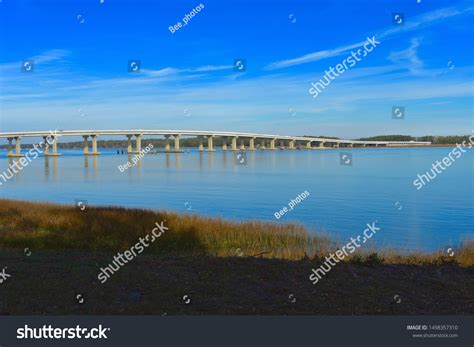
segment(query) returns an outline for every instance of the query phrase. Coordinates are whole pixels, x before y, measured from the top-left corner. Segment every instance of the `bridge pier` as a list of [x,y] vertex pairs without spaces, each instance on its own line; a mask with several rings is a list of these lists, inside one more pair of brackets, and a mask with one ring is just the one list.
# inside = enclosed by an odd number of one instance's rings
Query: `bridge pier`
[[[9,157],[21,157],[25,156],[21,154],[21,137],[17,136],[18,137],[8,138],[9,143],[8,156]],[[13,153],[11,146],[11,142],[13,138],[15,141],[15,153]]]
[[290,150],[294,150],[295,140],[290,140],[289,143],[289,148]]
[[245,146],[244,139],[241,139],[240,150],[243,151],[246,149]]
[[306,144],[306,148],[308,149],[312,149],[311,145],[311,141],[308,141]]
[[225,139],[222,146],[223,151],[227,151],[227,142],[226,144]]
[[136,148],[135,152],[133,152],[131,153],[140,154],[141,152],[141,135],[139,134],[137,134],[135,135],[136,139]]
[[180,149],[180,136],[181,135],[177,134],[172,136],[174,136],[174,148],[177,153]]
[[275,143],[276,139],[271,139],[270,142],[270,148],[268,149],[273,150],[277,149],[275,147]]
[[208,138],[208,142],[207,151],[210,152],[214,151],[213,144],[213,136],[215,135],[209,135]]
[[202,140],[200,140],[199,145],[199,152],[203,152],[204,150],[203,143],[202,145]]
[[12,146],[12,142],[13,138],[9,137],[8,139],[7,137],[8,143],[8,147],[7,156],[10,157],[11,157],[13,153]]
[[47,142],[47,137],[44,137],[44,138],[47,143],[52,145],[52,152],[49,152],[49,147],[44,153],[45,156],[51,156],[56,157],[62,155],[58,153],[57,144],[57,136],[51,136],[51,140]]
[[266,149],[265,144],[265,139],[262,139],[261,142],[260,148],[261,150],[265,150]]
[[238,150],[237,147],[237,138],[239,137],[232,137],[231,148],[232,151],[236,151]]
[[91,135],[92,143],[92,153],[89,154],[91,155],[100,155],[100,154],[97,150],[97,136],[99,135],[93,134],[95,135]]
[[165,138],[165,151],[168,152],[170,151],[170,146],[169,141],[170,135],[166,135],[164,136]]
[[84,142],[83,149],[84,155],[89,155],[88,139],[89,135],[83,135]]
[[22,138],[19,137],[15,138],[16,142],[15,144],[16,152],[15,154],[18,156],[21,155],[21,139]]
[[21,152],[21,137],[17,136],[12,138],[16,139],[15,140],[15,152],[14,154],[11,148],[11,138],[9,138],[8,143],[9,148],[8,149],[8,156],[11,157],[24,157],[23,153],[22,155]]
[[126,136],[128,140],[127,147],[127,154],[132,154],[133,152],[132,142],[131,140],[133,135],[126,135]]
[[45,144],[45,148],[43,153],[45,157],[49,155],[49,147],[50,145],[48,140],[48,136],[44,136],[42,137],[43,139],[43,143]]
[[255,137],[253,137],[249,139],[249,149],[250,151],[254,151],[255,149]]

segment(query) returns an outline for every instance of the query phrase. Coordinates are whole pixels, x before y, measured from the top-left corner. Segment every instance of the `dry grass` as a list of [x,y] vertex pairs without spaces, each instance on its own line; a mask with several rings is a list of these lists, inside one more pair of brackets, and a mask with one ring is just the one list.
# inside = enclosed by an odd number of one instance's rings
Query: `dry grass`
[[301,225],[264,223],[255,221],[238,223],[225,221],[217,218],[204,218],[193,215],[179,215],[174,213],[135,209],[128,209],[112,207],[89,207],[84,211],[68,206],[7,200],[0,200],[0,246],[7,248],[57,249],[108,250],[116,252],[128,248],[138,242],[139,237],[143,237],[151,232],[157,222],[165,221],[169,231],[147,249],[147,252],[163,254],[184,255],[233,256],[250,256],[263,253],[267,257],[290,259],[301,259],[307,255],[322,252],[330,242],[327,238],[310,236]]
[[[205,218],[192,215],[179,215],[175,213],[111,207],[88,207],[84,212],[74,207],[44,203],[37,203],[9,200],[0,200],[0,247],[6,248],[59,249],[96,250],[118,252],[129,248],[153,229],[156,222],[164,221],[169,231],[147,249],[148,254],[179,255],[200,255],[224,257],[229,256],[257,256],[294,260],[323,257],[337,248],[326,235],[315,236],[311,235],[300,225],[267,223],[254,221],[246,222],[231,222],[216,218]],[[383,250],[375,252],[359,252],[346,260],[353,262],[387,263],[400,264],[420,264],[457,263],[464,266],[474,266],[474,241],[463,243],[451,258],[443,252],[438,252],[427,254],[419,252],[402,254],[395,251]]]

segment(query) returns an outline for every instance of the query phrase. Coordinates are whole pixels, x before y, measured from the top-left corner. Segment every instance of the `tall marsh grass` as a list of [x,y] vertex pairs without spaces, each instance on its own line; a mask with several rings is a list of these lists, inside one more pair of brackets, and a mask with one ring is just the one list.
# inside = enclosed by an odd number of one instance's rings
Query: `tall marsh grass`
[[[140,237],[145,237],[155,227],[155,223],[163,221],[169,230],[147,248],[146,252],[153,254],[180,255],[233,256],[256,256],[294,260],[326,257],[329,251],[336,251],[337,245],[324,235],[310,235],[303,226],[296,224],[279,224],[259,221],[231,222],[216,218],[208,218],[185,214],[113,207],[88,207],[84,212],[72,206],[9,200],[0,200],[0,248],[28,248],[37,250],[48,249],[75,249],[95,251],[122,251],[137,243]],[[418,252],[402,254],[396,251],[380,250],[374,255],[373,250],[369,253],[361,249],[347,259],[355,261],[371,261],[376,258],[382,262],[412,264],[446,262],[456,262],[462,265],[474,266],[474,242],[465,242],[451,258],[441,251],[427,254]]]

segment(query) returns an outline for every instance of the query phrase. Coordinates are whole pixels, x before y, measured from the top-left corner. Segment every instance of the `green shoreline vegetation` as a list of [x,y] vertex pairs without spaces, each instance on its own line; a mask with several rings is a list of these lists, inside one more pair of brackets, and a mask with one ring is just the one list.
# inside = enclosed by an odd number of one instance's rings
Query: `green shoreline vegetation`
[[[232,222],[217,218],[200,217],[195,215],[115,207],[88,207],[83,211],[73,206],[10,200],[0,200],[0,248],[27,248],[39,250],[73,249],[91,251],[108,251],[117,252],[128,248],[153,229],[155,223],[163,221],[170,231],[147,249],[148,253],[161,255],[229,257],[236,256],[255,256],[290,260],[313,259],[321,259],[338,249],[338,244],[324,234],[310,234],[303,226],[296,224],[284,224],[256,221]],[[474,266],[474,242],[470,240],[463,243],[451,256],[444,250],[429,253],[423,252],[400,252],[388,249],[362,248],[344,260],[350,262],[372,262],[406,264],[430,264],[453,262],[463,266]],[[355,230],[354,236],[360,232]]]

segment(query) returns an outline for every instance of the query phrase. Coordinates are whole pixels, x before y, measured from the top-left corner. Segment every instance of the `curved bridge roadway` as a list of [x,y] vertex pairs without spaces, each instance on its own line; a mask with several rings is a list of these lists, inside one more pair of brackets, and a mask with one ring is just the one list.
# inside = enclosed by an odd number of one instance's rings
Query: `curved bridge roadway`
[[[311,137],[291,136],[253,133],[210,131],[178,130],[147,130],[140,129],[136,130],[66,130],[44,131],[14,132],[6,132],[0,133],[0,138],[8,139],[8,157],[21,156],[21,138],[36,137],[42,138],[52,146],[52,153],[47,145],[44,155],[56,156],[60,155],[57,150],[57,142],[59,137],[84,137],[84,155],[96,155],[100,154],[97,150],[97,137],[102,136],[126,136],[128,140],[128,153],[140,153],[142,137],[155,135],[174,138],[174,152],[180,152],[180,137],[192,137],[207,138],[207,151],[214,151],[213,138],[218,137],[225,138],[222,150],[227,150],[227,140],[230,140],[230,150],[244,150],[267,149],[273,150],[279,148],[295,149],[296,145],[308,149],[335,147],[365,147],[369,146],[376,147],[417,145],[422,146],[431,144],[431,142],[399,141],[365,141]],[[88,137],[92,139],[92,151],[89,151]],[[200,142],[199,150],[203,151],[205,147]],[[135,141],[135,150],[132,145],[133,136]],[[13,151],[12,144],[15,140],[15,151]],[[167,143],[166,150],[170,151],[170,147]],[[255,141],[261,142],[256,146]],[[236,145],[239,140],[240,146]]]

